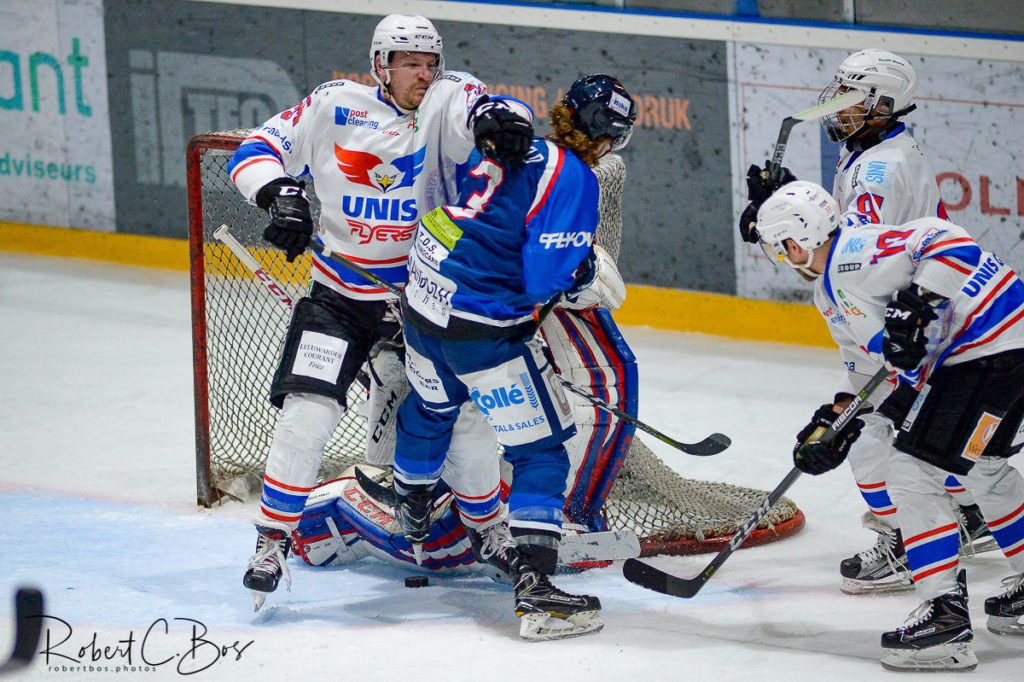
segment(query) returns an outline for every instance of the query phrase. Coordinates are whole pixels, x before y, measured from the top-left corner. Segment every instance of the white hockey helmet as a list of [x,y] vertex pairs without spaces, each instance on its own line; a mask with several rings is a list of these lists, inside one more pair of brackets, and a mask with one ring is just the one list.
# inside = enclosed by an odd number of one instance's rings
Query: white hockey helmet
[[[793,181],[779,188],[764,202],[758,211],[756,227],[762,249],[773,262],[783,262],[813,278],[819,275],[809,269],[813,257],[813,251],[825,244],[841,225],[840,207],[834,198],[820,185],[805,181]],[[785,244],[787,239],[792,239],[810,254],[806,263],[800,264],[788,260]]]
[[381,87],[387,87],[387,82],[382,82],[375,67],[375,57],[380,54],[382,66],[387,68],[392,52],[399,51],[432,53],[438,55],[437,74],[443,73],[444,67],[443,41],[440,34],[429,19],[419,15],[409,15],[391,14],[382,19],[375,28],[369,53],[371,74]]
[[869,118],[892,118],[908,113],[913,106],[913,97],[917,83],[917,76],[914,68],[908,61],[888,51],[879,49],[865,49],[850,55],[841,63],[832,82],[819,95],[819,104],[832,99],[845,90],[855,89],[865,93],[865,100],[861,105],[865,113],[855,116],[835,114],[822,119],[822,124],[831,140],[837,142],[844,140],[860,130]]

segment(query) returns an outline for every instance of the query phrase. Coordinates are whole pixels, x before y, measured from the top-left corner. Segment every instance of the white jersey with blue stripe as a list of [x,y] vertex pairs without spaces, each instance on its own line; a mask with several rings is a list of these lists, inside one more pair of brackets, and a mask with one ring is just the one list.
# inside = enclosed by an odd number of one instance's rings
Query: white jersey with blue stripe
[[575,271],[591,251],[598,220],[599,187],[595,174],[574,153],[536,137],[525,163],[517,168],[504,167],[474,152],[469,160],[459,206],[443,206],[426,215],[417,228],[414,247],[409,259],[410,279],[405,292],[408,305],[436,334],[448,330],[453,336],[476,325],[493,328],[512,327],[531,321],[534,308],[573,286]]
[[845,216],[859,223],[902,225],[912,220],[925,217],[948,218],[940,197],[935,175],[916,142],[901,122],[879,143],[863,151],[852,151],[843,146],[837,165],[833,189],[833,195]]
[[[266,182],[283,177],[311,176],[321,205],[319,238],[326,246],[391,283],[402,284],[406,279],[406,263],[418,219],[435,206],[453,202],[457,196],[456,169],[466,161],[475,143],[468,122],[470,110],[486,90],[483,84],[467,73],[446,72],[430,86],[417,110],[407,114],[382,98],[379,88],[341,79],[320,85],[298,105],[273,117],[247,137],[230,161],[227,170],[241,193],[251,202]],[[348,297],[363,300],[378,300],[392,295],[336,262],[313,255],[313,279]]]
[[882,365],[882,335],[886,305],[895,293],[916,284],[949,300],[938,306],[939,319],[928,326],[929,354],[919,371],[904,373],[903,379],[918,386],[939,366],[957,364],[1013,349],[1024,348],[1024,283],[997,255],[983,250],[963,228],[939,218],[922,218],[899,227],[884,225],[853,225],[849,221],[832,242],[825,273],[816,282],[814,301],[841,350],[848,373],[842,391],[855,394],[867,378]]

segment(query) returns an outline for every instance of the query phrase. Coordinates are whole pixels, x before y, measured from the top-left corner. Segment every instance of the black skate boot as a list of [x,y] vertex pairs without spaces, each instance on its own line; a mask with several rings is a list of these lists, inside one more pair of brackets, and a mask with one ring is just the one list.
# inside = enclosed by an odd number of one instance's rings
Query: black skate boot
[[1002,594],[986,599],[985,604],[985,612],[988,616],[987,629],[995,634],[1024,636],[1024,605],[1024,573],[1005,577],[1002,582],[1006,589]]
[[900,531],[876,525],[871,528],[878,534],[876,544],[871,548],[854,556],[841,561],[840,570],[842,581],[840,589],[843,593],[854,595],[868,593],[893,592],[913,589],[913,583],[910,573]]
[[968,611],[968,599],[965,570],[961,570],[958,575],[958,590],[926,601],[911,614],[906,622],[895,631],[883,633],[881,640],[883,651],[881,663],[885,669],[897,671],[969,671],[976,667],[977,659],[972,649],[973,634]]
[[523,560],[517,551],[513,550],[509,553],[511,560],[510,567],[515,577],[516,616],[520,617],[520,636],[529,641],[540,641],[573,637],[599,631],[604,627],[600,617],[601,601],[595,596],[568,594],[555,587],[547,575],[535,569]]
[[480,530],[466,526],[466,533],[470,541],[474,555],[478,562],[485,567],[485,574],[497,582],[508,584],[512,584],[512,569],[510,562],[515,561],[516,549],[516,543],[509,530],[508,526],[503,521]]
[[430,516],[433,504],[433,491],[429,489],[417,489],[403,495],[399,493],[395,512],[406,539],[410,542],[417,564],[422,564],[422,546],[429,536]]
[[974,505],[958,505],[958,524],[960,535],[960,556],[970,557],[980,553],[987,552],[998,548],[998,545],[991,533],[978,506]]
[[290,575],[286,563],[290,547],[289,533],[287,527],[271,527],[264,525],[257,525],[258,536],[256,549],[249,561],[243,579],[243,585],[250,590],[254,601],[254,610],[258,611],[266,600],[266,595],[276,590],[283,574],[287,586],[290,591]]

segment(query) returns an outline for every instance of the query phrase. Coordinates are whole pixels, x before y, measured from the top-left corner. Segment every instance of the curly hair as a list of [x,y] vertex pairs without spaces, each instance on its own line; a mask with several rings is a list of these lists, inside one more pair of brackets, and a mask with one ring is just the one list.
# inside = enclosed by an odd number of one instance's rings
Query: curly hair
[[564,103],[560,102],[551,107],[550,118],[552,132],[546,139],[570,150],[590,167],[595,167],[603,153],[607,150],[605,144],[608,136],[601,136],[595,139],[590,137],[573,124],[570,111]]

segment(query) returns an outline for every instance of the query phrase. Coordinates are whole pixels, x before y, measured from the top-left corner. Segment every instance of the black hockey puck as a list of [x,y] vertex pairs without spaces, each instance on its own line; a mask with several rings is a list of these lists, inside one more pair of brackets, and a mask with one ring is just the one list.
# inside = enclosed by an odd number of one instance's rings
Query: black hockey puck
[[429,579],[425,576],[409,576],[404,579],[405,586],[409,588],[414,588],[425,587],[429,585]]

